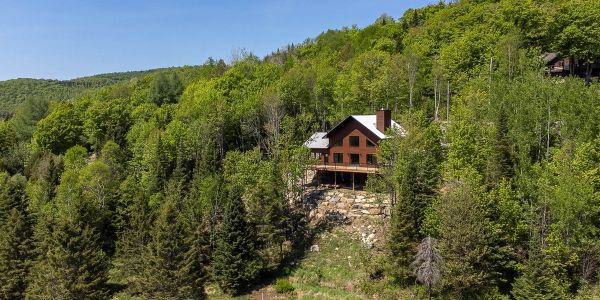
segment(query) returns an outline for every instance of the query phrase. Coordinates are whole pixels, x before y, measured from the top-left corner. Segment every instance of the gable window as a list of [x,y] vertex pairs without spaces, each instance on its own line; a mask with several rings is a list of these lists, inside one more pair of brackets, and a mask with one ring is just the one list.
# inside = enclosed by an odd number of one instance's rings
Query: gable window
[[377,164],[377,160],[375,155],[373,154],[367,154],[366,158],[367,162],[367,164],[371,165],[375,165]]
[[341,139],[337,140],[334,144],[334,146],[342,147],[343,145],[343,139]]
[[359,147],[359,136],[350,136],[349,139],[350,143],[350,147]]
[[343,163],[343,154],[341,153],[334,153],[333,156],[333,162],[336,163]]
[[367,139],[366,142],[366,146],[370,148],[372,148],[376,146],[375,143],[374,143]]

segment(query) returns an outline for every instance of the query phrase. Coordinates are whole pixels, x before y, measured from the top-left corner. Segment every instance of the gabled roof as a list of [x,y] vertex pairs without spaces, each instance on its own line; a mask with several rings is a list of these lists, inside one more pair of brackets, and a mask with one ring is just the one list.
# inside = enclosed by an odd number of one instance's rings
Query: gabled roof
[[[336,130],[344,123],[351,118],[355,120],[365,127],[374,134],[381,139],[387,138],[384,132],[377,129],[376,124],[376,115],[351,115],[345,119],[328,132],[327,133],[326,137],[332,132]],[[405,135],[405,130],[397,123],[391,119],[391,128],[394,129],[399,130],[401,135]]]
[[[351,119],[355,120],[362,125],[368,130],[381,139],[389,138],[385,134],[385,133],[378,130],[376,126],[376,115],[351,115],[345,119],[328,132],[317,132],[312,135],[304,144],[305,147],[312,149],[325,149],[329,148],[329,134],[338,129],[342,124]],[[406,133],[405,129],[397,123],[391,119],[391,128],[399,131],[400,135],[404,136]]]

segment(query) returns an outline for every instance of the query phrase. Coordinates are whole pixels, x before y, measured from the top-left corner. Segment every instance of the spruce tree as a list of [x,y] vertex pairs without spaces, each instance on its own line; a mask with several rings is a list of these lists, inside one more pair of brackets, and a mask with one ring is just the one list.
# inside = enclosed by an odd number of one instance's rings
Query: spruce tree
[[388,241],[388,247],[392,263],[390,272],[400,284],[409,284],[412,280],[412,270],[410,265],[416,252],[416,247],[420,237],[420,225],[417,220],[420,212],[416,202],[416,196],[413,189],[415,185],[416,173],[415,165],[409,162],[404,178],[399,185],[398,197],[394,207],[390,224],[390,237]]
[[440,173],[441,149],[439,145],[439,130],[433,126],[426,127],[416,126],[410,129],[411,135],[407,137],[396,137],[398,155],[393,172],[393,177],[397,198],[392,213],[392,219],[390,225],[390,237],[388,241],[388,248],[392,264],[389,272],[400,284],[410,284],[414,281],[410,264],[416,252],[416,248],[423,237],[422,228],[425,216],[425,212],[437,195],[437,191],[440,179]]
[[243,202],[238,188],[234,187],[229,193],[228,200],[225,206],[223,220],[218,232],[217,243],[213,258],[214,277],[222,290],[229,294],[236,295],[246,290],[255,278],[259,270],[259,268],[254,241],[254,231],[246,220],[246,214]]
[[141,293],[142,289],[139,283],[139,274],[143,273],[144,259],[143,255],[150,240],[151,219],[147,201],[143,196],[138,196],[127,210],[127,224],[124,229],[120,232],[116,247],[115,257],[113,261],[115,277],[122,281],[127,287],[128,291],[134,294]]
[[149,299],[200,299],[205,298],[203,287],[204,279],[205,257],[201,232],[191,232],[184,219],[185,213],[181,211],[181,201],[177,193],[167,193],[168,197],[161,206],[159,214],[153,225],[151,232],[151,239],[143,255],[143,270],[139,277],[141,293]]
[[522,275],[513,283],[512,296],[517,300],[523,300],[530,299],[543,300],[568,299],[567,289],[567,285],[553,274],[550,270],[550,266],[546,263],[540,250],[533,250],[530,257],[525,264]]
[[31,223],[29,217],[26,212],[22,212],[15,208],[13,208],[10,213],[6,223],[1,229],[0,236],[0,299],[23,299],[27,285],[26,281],[30,266],[33,253],[32,254]]
[[46,233],[49,237],[41,239],[38,247],[42,250],[40,256],[34,265],[30,274],[29,285],[26,294],[26,299],[108,299],[110,295],[107,285],[107,258],[101,247],[95,232],[89,226],[82,223],[64,218],[58,218],[47,224],[43,221],[39,223],[46,228],[51,228]]
[[0,299],[23,299],[26,286],[26,279],[28,275],[33,254],[31,233],[32,235],[32,221],[27,210],[27,202],[25,196],[25,178],[20,175],[16,175],[10,178],[0,179],[0,187],[2,196],[2,214],[5,218],[0,224]]

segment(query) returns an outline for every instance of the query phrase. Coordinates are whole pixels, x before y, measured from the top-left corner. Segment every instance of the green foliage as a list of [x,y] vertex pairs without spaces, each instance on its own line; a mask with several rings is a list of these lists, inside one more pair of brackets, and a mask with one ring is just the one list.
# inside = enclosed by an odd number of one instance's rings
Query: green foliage
[[150,101],[160,106],[161,104],[175,103],[178,96],[183,92],[183,87],[180,79],[176,73],[167,74],[161,71],[154,79],[151,86],[150,93]]
[[367,271],[357,271],[356,253],[364,250],[343,235],[336,246],[344,256],[307,254],[294,276],[294,287],[310,297],[359,297],[338,289],[361,281],[366,290],[381,298],[406,298],[424,295],[424,289],[414,286],[410,265],[418,243],[427,235],[438,240],[442,264],[441,282],[433,292],[443,298],[571,298],[598,284],[600,214],[599,92],[600,85],[575,78],[544,78],[540,53],[558,52],[584,63],[598,60],[598,4],[588,0],[480,0],[443,2],[406,11],[400,20],[384,15],[365,28],[352,27],[325,31],[314,39],[280,49],[262,59],[244,52],[229,65],[213,59],[199,66],[100,75],[66,81],[14,80],[0,83],[0,141],[0,219],[2,223],[0,274],[3,297],[18,297],[24,291],[30,253],[13,251],[31,244],[26,235],[35,222],[35,264],[27,292],[29,298],[106,298],[112,296],[105,287],[108,264],[112,281],[123,287],[123,294],[153,298],[202,298],[205,281],[214,280],[229,294],[243,293],[261,274],[270,279],[301,251],[308,236],[303,200],[306,190],[301,186],[310,157],[302,144],[314,131],[326,131],[349,114],[371,114],[380,107],[388,107],[406,131],[390,132],[379,148],[380,175],[369,177],[369,184],[392,196],[393,206],[385,257],[371,261]]
[[27,201],[25,193],[26,182],[24,177],[20,175],[16,175],[10,178],[4,173],[0,173],[0,299],[23,299],[27,284],[27,279],[33,256],[33,241],[31,237],[32,231],[33,221],[27,209]]
[[561,6],[557,14],[556,27],[557,36],[556,37],[556,46],[563,54],[581,59],[590,64],[600,58],[599,43],[600,33],[599,22],[595,16],[600,12],[600,5],[597,1],[581,0],[572,0],[570,1],[565,1]]
[[49,236],[43,238],[38,246],[39,249],[44,249],[33,266],[30,274],[29,285],[26,294],[26,299],[77,299],[81,298],[92,299],[109,299],[109,293],[107,282],[108,260],[100,245],[97,235],[92,228],[84,224],[63,219],[57,219],[50,224],[51,230],[42,233]]
[[260,269],[257,260],[257,254],[254,242],[255,238],[253,228],[247,223],[246,214],[240,193],[237,187],[233,187],[229,193],[225,206],[222,225],[221,223],[217,237],[216,248],[213,255],[214,278],[224,292],[236,295],[246,290],[255,279]]
[[83,117],[80,111],[78,111],[74,105],[68,102],[55,105],[50,114],[39,122],[34,133],[33,140],[40,149],[48,150],[56,154],[62,153],[73,146],[81,143],[83,131]]
[[148,298],[171,299],[191,298],[195,299],[204,298],[203,286],[205,279],[204,265],[205,263],[206,251],[202,246],[202,241],[197,241],[197,236],[187,228],[184,219],[185,213],[179,208],[182,204],[177,189],[172,187],[166,200],[161,206],[159,213],[150,232],[151,238],[143,254],[143,266],[138,281],[141,294]]
[[87,139],[87,142],[97,147],[101,146],[105,141],[111,140],[121,145],[125,145],[125,137],[131,122],[128,101],[124,99],[115,99],[107,103],[103,101],[94,102],[85,112],[85,120],[83,126],[83,130]]
[[281,278],[276,280],[274,288],[277,293],[284,294],[290,293],[294,291],[294,288],[292,284],[288,280],[284,278]]

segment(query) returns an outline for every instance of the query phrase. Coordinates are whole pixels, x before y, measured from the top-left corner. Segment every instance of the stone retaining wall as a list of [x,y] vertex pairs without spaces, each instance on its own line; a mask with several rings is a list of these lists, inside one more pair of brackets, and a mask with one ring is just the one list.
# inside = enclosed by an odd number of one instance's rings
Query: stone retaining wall
[[336,189],[316,188],[308,193],[306,197],[306,203],[310,206],[311,210],[310,217],[319,219],[325,216],[336,216],[343,219],[348,218],[354,219],[364,217],[384,219],[390,217],[390,199],[388,195],[371,193],[363,191],[355,191],[343,189]]

